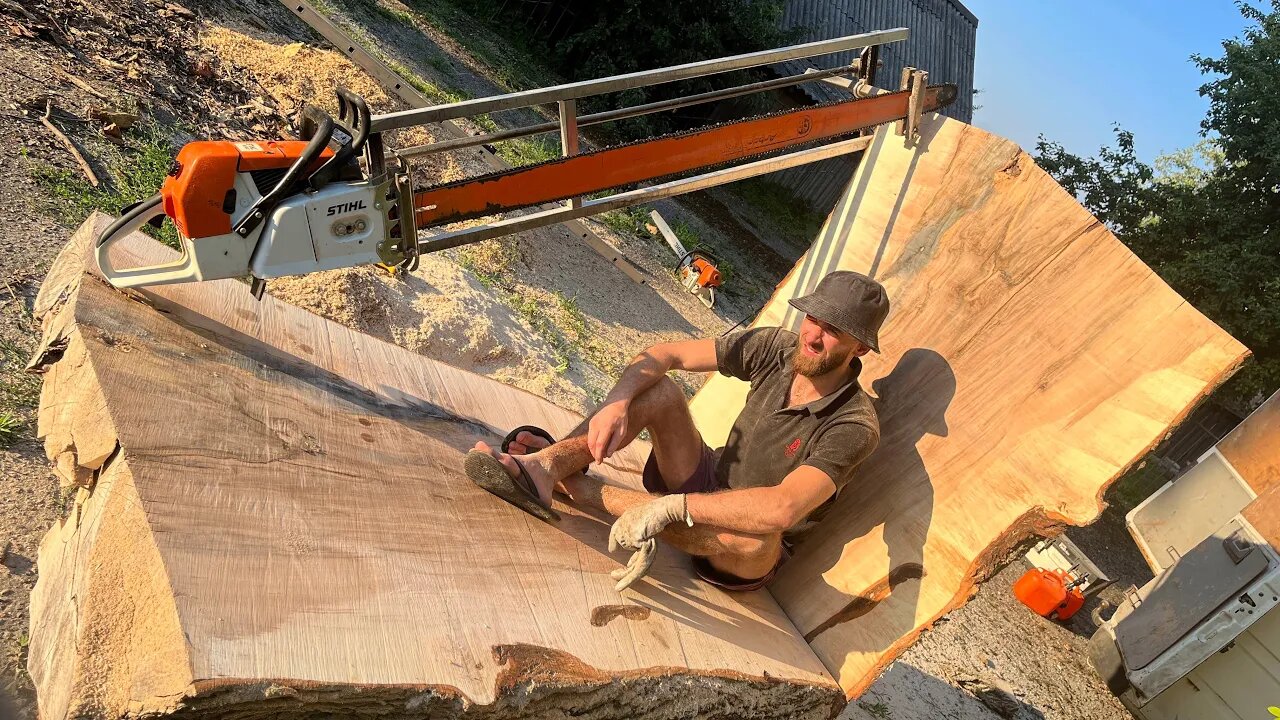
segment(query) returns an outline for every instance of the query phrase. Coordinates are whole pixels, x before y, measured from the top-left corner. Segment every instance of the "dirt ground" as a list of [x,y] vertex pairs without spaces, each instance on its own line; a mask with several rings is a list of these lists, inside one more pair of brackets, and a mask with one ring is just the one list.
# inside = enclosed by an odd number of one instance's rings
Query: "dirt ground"
[[[81,173],[69,150],[38,121],[50,100],[53,120],[109,185],[117,181],[106,159],[120,151],[88,108],[120,109],[172,131],[176,146],[193,137],[239,139],[281,136],[302,102],[329,104],[332,86],[343,84],[365,95],[377,112],[403,107],[276,3],[266,0],[167,3],[160,0],[0,0],[7,41],[0,44],[0,179],[6,186],[0,205],[8,220],[0,229],[0,397],[20,425],[14,441],[0,451],[0,542],[8,547],[0,571],[0,692],[15,696],[18,717],[34,718],[33,689],[24,669],[29,597],[40,538],[61,517],[65,504],[33,429],[38,380],[21,371],[38,332],[28,312],[40,282],[74,221],[60,216],[47,185],[34,180],[51,169]],[[544,395],[560,405],[583,413],[599,400],[629,355],[656,341],[718,335],[754,314],[803,248],[794,241],[760,240],[776,230],[735,193],[722,190],[653,205],[666,219],[731,259],[730,287],[709,310],[678,286],[670,271],[676,257],[663,242],[635,229],[636,217],[591,222],[594,229],[636,264],[649,283],[640,287],[559,226],[425,258],[417,272],[393,277],[372,267],[344,270],[270,283],[268,291],[331,319],[429,356]],[[1015,564],[991,580],[972,602],[928,632],[843,717],[848,718],[980,718],[1001,716],[980,701],[984,687],[1005,683],[1018,701],[1008,718],[1128,718],[1094,676],[1082,654],[1089,627],[1083,619],[1066,628],[1036,618],[1014,602],[1007,588],[1022,570]],[[396,22],[413,8],[387,0],[382,13],[365,0],[344,3],[338,18],[351,29],[378,38],[389,59],[443,92],[476,96],[505,91],[514,80],[430,24]],[[1144,567],[1115,517],[1072,536],[1122,584],[1143,581]],[[422,163],[418,182],[441,182],[486,171],[484,164],[466,152]],[[476,27],[466,27],[469,48],[481,44],[491,56],[498,44]],[[394,139],[412,145],[438,135],[429,127]],[[499,124],[529,120],[528,115],[494,117]],[[530,77],[546,82],[546,72],[529,68]],[[691,393],[700,378],[680,378]]]

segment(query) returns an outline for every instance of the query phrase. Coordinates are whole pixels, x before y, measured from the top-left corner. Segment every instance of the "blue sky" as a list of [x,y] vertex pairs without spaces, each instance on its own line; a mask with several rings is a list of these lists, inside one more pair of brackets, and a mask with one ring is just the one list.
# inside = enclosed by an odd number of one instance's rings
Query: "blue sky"
[[1137,155],[1144,160],[1194,144],[1208,103],[1196,93],[1205,78],[1188,58],[1194,53],[1220,57],[1222,39],[1240,36],[1247,23],[1230,0],[1073,0],[961,0],[979,18],[975,80],[978,90],[974,124],[1016,141],[1030,152],[1040,133],[1080,155],[1095,155],[1099,146],[1112,143],[1112,123],[1134,132]]

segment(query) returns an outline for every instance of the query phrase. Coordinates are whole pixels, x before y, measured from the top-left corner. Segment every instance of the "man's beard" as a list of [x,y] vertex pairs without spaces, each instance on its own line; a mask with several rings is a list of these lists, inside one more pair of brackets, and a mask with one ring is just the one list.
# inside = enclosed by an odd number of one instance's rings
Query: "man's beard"
[[802,345],[798,344],[793,352],[792,360],[794,372],[805,377],[817,377],[828,373],[848,363],[848,357],[840,357],[824,351],[821,355],[816,356],[806,355],[802,349]]

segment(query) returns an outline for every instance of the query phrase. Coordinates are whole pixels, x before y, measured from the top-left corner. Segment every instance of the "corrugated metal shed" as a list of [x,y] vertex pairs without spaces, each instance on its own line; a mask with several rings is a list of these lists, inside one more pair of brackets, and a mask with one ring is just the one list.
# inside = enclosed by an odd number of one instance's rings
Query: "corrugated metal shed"
[[[882,46],[876,85],[896,89],[901,68],[910,65],[930,72],[930,83],[955,83],[958,88],[957,100],[942,113],[968,123],[972,118],[975,45],[978,20],[959,0],[789,0],[784,9],[782,28],[797,30],[796,43],[906,26],[911,32],[909,40]],[[826,212],[832,206],[854,170],[854,160],[847,156],[774,174],[768,177],[788,188],[815,209]],[[855,51],[824,56],[808,61],[794,61],[773,66],[781,74],[797,74],[809,67],[833,67],[851,62],[857,57]],[[819,102],[849,97],[841,89],[818,82],[797,86],[813,100]]]

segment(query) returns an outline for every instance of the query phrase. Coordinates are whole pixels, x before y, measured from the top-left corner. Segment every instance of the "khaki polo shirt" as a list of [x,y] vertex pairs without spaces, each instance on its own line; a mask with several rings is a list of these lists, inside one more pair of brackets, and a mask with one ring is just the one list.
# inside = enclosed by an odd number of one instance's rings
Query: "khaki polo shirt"
[[[793,376],[791,356],[798,343],[798,335],[780,328],[765,327],[746,330],[719,337],[716,342],[718,372],[751,383],[744,408],[733,425],[724,448],[720,451],[716,471],[719,486],[734,489],[775,486],[800,465],[809,465],[826,473],[836,485],[837,492],[847,484],[857,466],[875,449],[879,439],[879,425],[873,404],[855,376],[847,385],[812,402],[790,408],[786,406]],[[835,495],[808,519],[812,520],[826,511]],[[855,359],[855,368],[860,371],[862,361]]]

